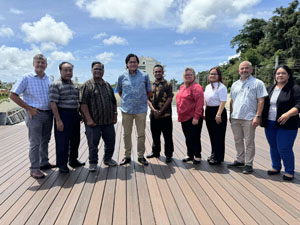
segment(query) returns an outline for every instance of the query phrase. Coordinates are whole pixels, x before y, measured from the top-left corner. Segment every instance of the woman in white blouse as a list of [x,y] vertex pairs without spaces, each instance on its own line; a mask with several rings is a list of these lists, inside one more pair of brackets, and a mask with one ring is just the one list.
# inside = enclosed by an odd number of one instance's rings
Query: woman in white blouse
[[207,159],[210,165],[215,165],[219,164],[224,161],[225,147],[225,138],[227,123],[227,114],[225,106],[227,99],[227,89],[222,82],[222,75],[221,71],[218,67],[214,67],[210,69],[208,78],[210,82],[210,85],[207,85],[204,94],[206,106],[205,112],[205,116],[206,124],[210,138],[211,144],[211,156]]

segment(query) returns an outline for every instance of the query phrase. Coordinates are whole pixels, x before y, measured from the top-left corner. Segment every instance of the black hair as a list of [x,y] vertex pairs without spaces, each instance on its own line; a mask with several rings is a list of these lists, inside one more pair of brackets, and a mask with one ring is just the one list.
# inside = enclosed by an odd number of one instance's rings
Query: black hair
[[276,72],[277,74],[278,69],[282,68],[283,69],[288,73],[289,79],[288,77],[288,82],[294,83],[294,79],[292,70],[286,65],[281,65],[277,67],[274,72],[274,79],[276,76]]
[[131,57],[135,57],[137,61],[138,65],[139,64],[139,60],[138,56],[134,55],[136,54],[131,53],[129,54],[128,54],[125,60],[126,66],[129,61]]
[[70,63],[66,61],[64,61],[60,63],[59,66],[59,70],[61,71],[63,65],[66,64],[70,64],[72,68],[74,67],[73,64]]
[[164,72],[164,67],[162,65],[158,64],[156,64],[153,68],[153,69],[157,67],[160,67]]
[[103,69],[104,67],[104,66],[101,62],[97,61],[93,61],[95,62],[92,62],[91,66],[92,70],[94,66],[98,64],[101,65],[102,65]]

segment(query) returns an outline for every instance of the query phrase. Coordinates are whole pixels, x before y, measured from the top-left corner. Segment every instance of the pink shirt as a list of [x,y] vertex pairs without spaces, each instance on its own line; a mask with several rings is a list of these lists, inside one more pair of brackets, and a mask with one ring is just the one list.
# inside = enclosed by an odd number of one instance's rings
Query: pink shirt
[[204,95],[202,86],[197,83],[195,83],[190,86],[186,88],[185,84],[181,86],[176,96],[177,105],[178,121],[180,122],[184,122],[189,120],[193,118],[197,120],[204,116],[203,115]]

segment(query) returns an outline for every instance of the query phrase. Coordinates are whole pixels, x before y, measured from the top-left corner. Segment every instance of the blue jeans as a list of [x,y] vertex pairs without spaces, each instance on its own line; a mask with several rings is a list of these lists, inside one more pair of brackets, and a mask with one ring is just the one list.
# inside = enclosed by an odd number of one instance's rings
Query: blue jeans
[[295,162],[294,157],[293,147],[295,139],[297,135],[298,129],[294,130],[284,129],[276,127],[276,122],[274,121],[270,121],[269,119],[267,128],[265,128],[265,131],[266,137],[270,146],[270,151],[272,162],[272,166],[275,170],[280,171],[282,166],[281,164],[281,160],[282,160],[285,168],[285,172],[289,174],[294,175]]
[[104,144],[104,155],[103,160],[106,161],[110,160],[112,157],[114,152],[115,140],[115,131],[113,123],[108,125],[98,125],[93,127],[85,125],[86,131],[86,135],[88,143],[89,151],[89,163],[92,164],[98,164],[98,147],[100,140],[101,136],[103,138]]

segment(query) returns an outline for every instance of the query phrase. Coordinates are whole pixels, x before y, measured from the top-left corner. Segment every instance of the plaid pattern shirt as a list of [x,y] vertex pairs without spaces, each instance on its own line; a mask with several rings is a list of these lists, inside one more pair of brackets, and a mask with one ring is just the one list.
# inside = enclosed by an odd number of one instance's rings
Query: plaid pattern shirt
[[[168,82],[166,80],[162,79],[159,83],[154,82],[152,85],[152,95],[150,98],[150,100],[153,106],[156,110],[160,110],[164,105],[166,102],[168,98],[172,98],[174,95],[172,91],[172,85]],[[161,116],[162,117],[166,117],[171,115],[172,114],[171,103],[170,106],[165,110]]]
[[113,90],[108,82],[95,83],[93,79],[92,79],[85,82],[81,88],[80,97],[80,104],[87,104],[89,112],[94,122],[98,125],[104,125],[113,124],[114,113],[116,106],[116,99]]
[[50,77],[45,74],[43,78],[41,78],[34,72],[23,75],[24,76],[15,83],[11,90],[11,92],[16,94],[19,95],[23,94],[23,99],[25,103],[32,107],[43,110],[50,110],[49,89],[50,86],[53,81]]

